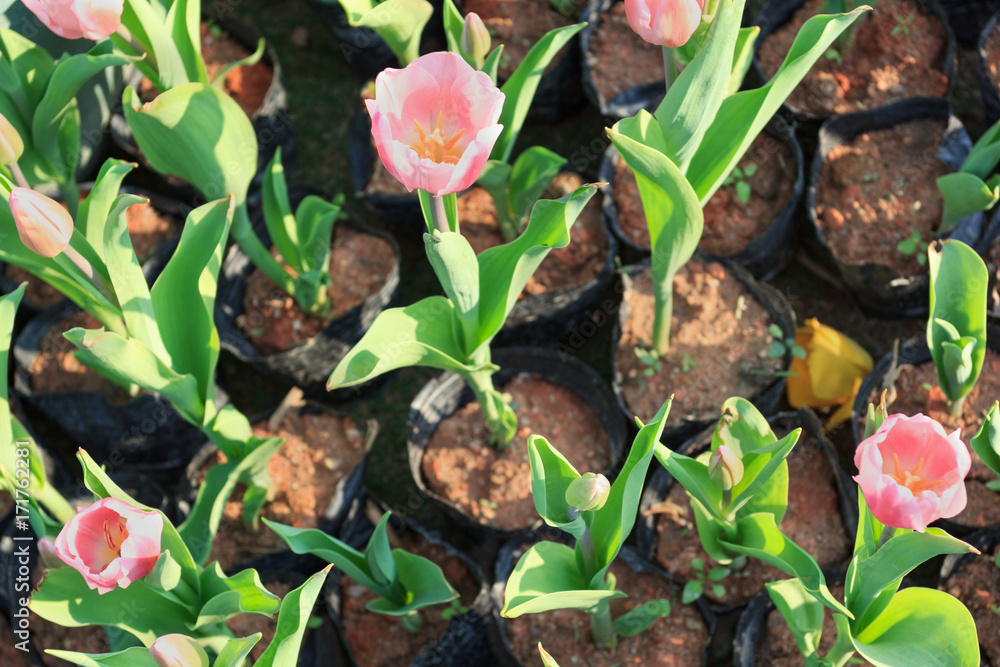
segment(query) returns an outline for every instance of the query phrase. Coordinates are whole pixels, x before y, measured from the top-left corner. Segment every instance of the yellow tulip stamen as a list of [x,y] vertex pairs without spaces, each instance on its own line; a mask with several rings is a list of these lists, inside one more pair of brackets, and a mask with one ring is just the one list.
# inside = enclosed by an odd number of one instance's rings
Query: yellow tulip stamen
[[437,163],[443,163],[457,165],[461,156],[449,154],[464,134],[465,128],[461,129],[449,138],[445,136],[443,125],[443,112],[439,112],[437,126],[432,133],[428,134],[415,118],[414,123],[419,138],[410,146],[417,154],[421,158],[429,159]]
[[894,472],[889,474],[897,483],[911,491],[911,492],[916,497],[924,491],[932,489],[937,486],[942,484],[943,480],[928,481],[921,478],[919,474],[925,461],[924,457],[920,458],[912,470],[902,470],[899,459],[897,454],[893,452]]

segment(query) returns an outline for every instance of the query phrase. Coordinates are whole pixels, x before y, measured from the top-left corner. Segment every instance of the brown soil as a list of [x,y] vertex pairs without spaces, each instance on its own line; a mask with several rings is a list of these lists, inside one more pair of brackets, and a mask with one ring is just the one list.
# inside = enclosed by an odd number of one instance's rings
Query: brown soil
[[84,311],[77,311],[49,329],[43,337],[39,346],[38,353],[29,369],[33,391],[39,395],[54,394],[99,392],[115,405],[129,401],[128,392],[80,362],[73,353],[78,348],[63,337],[63,333],[77,327],[88,329],[97,329],[103,327],[98,320]]
[[617,618],[626,612],[650,601],[666,599],[673,603],[669,616],[656,620],[649,628],[635,636],[621,639],[614,654],[606,654],[593,644],[589,614],[583,611],[564,609],[506,619],[506,634],[515,654],[527,667],[542,665],[537,646],[539,642],[562,665],[586,664],[649,665],[676,667],[696,667],[702,664],[705,648],[710,640],[708,630],[696,607],[680,604],[679,590],[671,583],[655,575],[636,573],[619,559],[611,565],[610,571],[617,579],[616,588],[627,593],[629,598],[613,600],[610,605],[612,617]]
[[374,167],[372,175],[365,188],[364,192],[369,195],[377,194],[386,195],[411,195],[416,199],[417,195],[415,191],[411,193],[403,184],[390,174],[383,164],[373,144],[372,150],[375,154]]
[[601,15],[599,26],[590,39],[590,48],[586,56],[591,66],[593,82],[602,100],[606,102],[628,89],[644,84],[663,80],[663,57],[661,48],[645,41],[632,30],[627,20],[624,3],[615,3],[610,10]]
[[0,490],[0,516],[4,515],[13,507],[14,503],[12,495],[8,492],[4,490]]
[[[804,432],[787,459],[789,470],[788,510],[780,526],[783,533],[813,556],[822,567],[834,569],[846,566],[851,554],[853,536],[848,535],[841,516],[835,474],[816,437]],[[673,575],[684,581],[696,579],[696,571],[691,564],[692,559],[701,559],[706,569],[719,565],[701,547],[688,495],[679,484],[673,484],[665,502],[653,507],[658,516],[656,524],[657,538],[656,561]],[[725,590],[723,595],[715,595],[710,586],[705,586],[705,596],[714,603],[726,606],[742,604],[761,592],[765,582],[788,577],[784,572],[751,558],[746,567],[719,582]],[[790,429],[775,429],[775,436],[784,437]]]
[[[575,21],[564,16],[554,9],[550,3],[536,0],[465,0],[462,9],[463,14],[474,13],[478,14],[485,24],[492,37],[491,51],[503,43],[504,47],[498,69],[498,77],[503,78],[509,77],[534,45],[549,31],[563,26],[572,25]],[[565,47],[553,59],[547,70],[562,56]]]
[[[332,320],[341,317],[379,291],[386,283],[396,263],[396,258],[391,245],[380,237],[353,229],[346,225],[336,225],[329,267],[331,286],[327,289],[333,314],[326,319],[303,312],[294,299],[278,287],[259,269],[255,269],[248,278],[243,301],[244,312],[236,318],[236,323],[240,330],[249,334],[249,339],[262,354],[272,354],[284,351],[297,344],[312,339]],[[288,267],[273,248],[271,254],[284,266]]]
[[528,436],[534,433],[545,436],[580,472],[605,472],[611,463],[608,440],[599,420],[582,399],[569,389],[525,373],[517,376],[501,388],[509,395],[518,417],[518,430],[513,442],[505,449],[500,450],[488,444],[489,435],[478,402],[473,401],[440,423],[431,438],[423,458],[422,471],[430,489],[457,504],[470,516],[485,525],[504,530],[523,529],[540,522],[531,497],[531,477],[526,444]]
[[[785,620],[779,612],[773,611],[767,616],[767,622],[757,647],[755,665],[771,667],[801,667],[806,663],[798,648]],[[824,657],[836,641],[837,629],[830,609],[824,609],[824,619],[818,654]],[[843,586],[831,586],[831,592],[837,599],[842,600],[844,593]],[[851,664],[866,666],[871,665],[856,653]]]
[[[394,667],[411,664],[420,654],[434,644],[446,630],[450,621],[441,614],[452,607],[448,604],[425,608],[419,612],[424,624],[422,631],[416,635],[402,627],[398,617],[373,613],[365,609],[365,605],[378,596],[346,577],[342,575],[342,622],[346,639],[358,664],[367,667]],[[446,579],[458,593],[461,606],[470,608],[481,590],[481,584],[461,559],[450,554],[444,547],[432,544],[413,531],[393,532],[389,534],[392,546],[429,559],[441,567]]]
[[[225,77],[225,90],[240,106],[247,115],[252,118],[262,106],[273,79],[273,68],[262,60],[253,65],[237,67],[230,71]],[[213,27],[203,21],[201,25],[201,49],[209,79],[213,80],[223,68],[234,62],[244,59],[254,53],[224,32],[217,36],[213,32]],[[159,93],[150,80],[143,78],[138,89],[143,102],[152,101]]]
[[[571,241],[568,246],[552,250],[526,284],[522,297],[581,285],[599,275],[605,266],[608,250],[608,239],[602,220],[601,204],[596,197],[590,200],[570,230]],[[498,227],[493,199],[485,189],[476,186],[458,197],[457,202],[461,231],[477,255],[489,248],[505,243]],[[570,173],[561,173],[541,197],[551,199],[563,197],[585,183],[580,176]]]
[[770,316],[742,284],[717,263],[703,264],[693,259],[675,275],[670,355],[659,360],[663,368],[649,377],[644,373],[648,367],[636,355],[635,348],[650,349],[655,310],[652,281],[648,270],[636,274],[624,297],[630,317],[623,323],[615,363],[616,374],[620,374],[623,394],[630,411],[645,422],[651,419],[671,393],[675,397],[666,427],[677,426],[683,419],[714,420],[723,402],[732,396],[755,397],[775,379],[773,374],[783,369],[784,359],[766,357],[773,338],[769,332]]
[[[48,667],[68,667],[71,663],[44,653],[45,649],[67,650],[91,654],[108,652],[110,648],[107,636],[100,628],[90,627],[82,627],[68,628],[49,622],[32,613],[30,621],[31,643],[43,656],[43,662]],[[4,667],[14,667],[23,664],[15,661],[13,664],[3,661]]]
[[[903,98],[916,97],[941,97],[947,94],[948,80],[944,73],[946,38],[945,26],[927,9],[907,0],[881,0],[870,13],[856,22],[851,44],[837,50],[843,63],[822,56],[786,101],[790,106],[816,115],[826,116],[872,108]],[[807,0],[786,24],[764,39],[757,51],[762,71],[770,78],[777,71],[804,22],[821,11],[825,0]]]
[[[750,199],[744,204],[738,197],[735,182],[724,185],[714,194],[704,208],[704,231],[698,246],[703,250],[721,256],[734,255],[759,238],[771,227],[780,211],[789,201],[793,193],[796,174],[795,160],[790,149],[780,141],[761,132],[755,139],[737,166],[742,172],[751,166],[754,175],[744,179],[751,189]],[[620,225],[626,237],[643,248],[650,248],[650,237],[635,176],[623,159],[615,165],[614,197]]]
[[897,245],[918,231],[924,244],[932,239],[942,217],[943,200],[936,184],[937,178],[953,171],[936,157],[946,128],[942,121],[918,120],[888,129],[863,133],[830,151],[820,176],[816,199],[816,212],[819,226],[835,256],[846,264],[876,263],[890,266],[904,276],[912,276],[926,271],[916,257],[926,253],[926,247],[913,254],[905,254],[898,250]]
[[[140,262],[144,262],[151,257],[159,246],[166,241],[179,235],[182,229],[183,221],[156,211],[149,202],[131,205],[126,212],[126,220],[135,253]],[[11,264],[6,264],[4,268],[4,277],[17,283],[28,282],[24,298],[25,303],[36,310],[42,310],[61,301],[65,298],[60,291],[24,270]]]
[[[938,377],[934,363],[928,362],[917,367],[901,366],[895,383],[896,399],[889,406],[889,414],[901,413],[910,416],[921,413],[939,421],[948,433],[960,428],[962,441],[967,445],[980,427],[982,418],[1000,394],[1000,356],[988,349],[979,379],[965,399],[961,418],[955,419],[949,415],[945,398],[938,385]],[[1000,523],[1000,495],[987,489],[985,485],[997,477],[970,448],[972,459],[972,467],[965,481],[968,500],[966,509],[952,519],[961,523],[981,527]]]
[[992,665],[1000,665],[1000,616],[997,612],[1000,604],[1000,568],[995,564],[1000,548],[995,547],[982,555],[975,558],[944,582],[941,588],[957,598],[966,605],[974,618],[982,652],[983,664]]
[[[277,627],[277,615],[270,617],[264,615],[246,613],[234,617],[228,620],[226,624],[236,637],[246,637],[259,632],[263,635],[251,650],[250,657],[255,663],[267,649],[274,637]],[[264,587],[270,592],[276,595],[283,600],[287,594],[294,590],[293,586],[282,582],[274,581],[263,581]]]
[[[331,503],[339,483],[351,473],[364,457],[364,435],[351,418],[328,414],[288,414],[282,420],[276,433],[269,431],[265,421],[254,426],[254,434],[261,437],[278,436],[286,441],[267,464],[273,485],[272,495],[260,516],[276,522],[298,528],[319,528],[323,520],[323,514]],[[264,554],[280,550],[284,544],[276,534],[262,525],[260,532],[255,533],[246,529],[241,520],[243,486],[238,486],[231,499],[226,503],[223,521],[212,547],[210,560],[218,560],[224,570]],[[196,481],[200,482],[209,467],[226,459],[218,452],[200,470]]]

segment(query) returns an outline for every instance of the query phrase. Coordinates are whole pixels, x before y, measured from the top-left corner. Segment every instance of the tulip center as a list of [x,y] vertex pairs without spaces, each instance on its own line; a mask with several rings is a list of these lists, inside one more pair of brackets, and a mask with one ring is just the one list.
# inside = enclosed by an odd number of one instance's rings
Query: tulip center
[[103,523],[103,528],[105,540],[108,548],[119,556],[121,555],[121,546],[129,534],[124,522],[120,520],[110,522],[106,519]]
[[440,112],[437,121],[437,126],[431,133],[427,133],[415,118],[414,123],[419,137],[410,146],[420,158],[425,158],[437,163],[457,165],[461,155],[450,154],[466,130],[463,128],[456,133],[447,138],[443,126],[443,112]]
[[911,491],[914,496],[917,496],[924,491],[932,489],[938,485],[942,484],[942,480],[937,480],[931,481],[921,478],[919,473],[924,463],[924,458],[920,458],[912,470],[903,470],[897,454],[893,453],[894,468],[894,472],[889,474],[897,483]]

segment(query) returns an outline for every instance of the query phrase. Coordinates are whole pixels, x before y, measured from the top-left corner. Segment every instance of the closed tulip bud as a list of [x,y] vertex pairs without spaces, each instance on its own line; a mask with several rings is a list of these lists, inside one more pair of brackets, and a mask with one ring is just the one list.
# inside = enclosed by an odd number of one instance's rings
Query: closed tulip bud
[[742,462],[735,452],[725,445],[720,445],[711,455],[708,467],[710,477],[725,491],[730,490],[742,480],[744,473],[744,467]]
[[60,254],[68,244],[73,233],[74,221],[66,209],[54,200],[29,188],[15,187],[11,192],[8,203],[16,224],[20,240],[28,249],[43,257],[51,258]]
[[603,474],[586,473],[571,482],[566,491],[565,498],[567,503],[581,511],[590,511],[602,509],[609,497],[611,484]]
[[492,44],[489,32],[485,24],[478,14],[471,12],[465,16],[461,33],[460,48],[462,53],[466,60],[478,70],[482,69]]
[[18,132],[4,116],[0,113],[0,164],[9,165],[19,160],[23,152],[24,148],[23,140]]
[[46,569],[57,569],[66,565],[59,557],[56,551],[53,538],[46,536],[39,539],[37,545],[38,553]]
[[150,647],[150,652],[158,667],[209,667],[209,658],[203,647],[191,638],[181,634],[169,634],[157,638]]
[[626,17],[631,28],[644,40],[650,43],[671,48],[677,48],[685,44],[701,23],[704,0],[625,0]]

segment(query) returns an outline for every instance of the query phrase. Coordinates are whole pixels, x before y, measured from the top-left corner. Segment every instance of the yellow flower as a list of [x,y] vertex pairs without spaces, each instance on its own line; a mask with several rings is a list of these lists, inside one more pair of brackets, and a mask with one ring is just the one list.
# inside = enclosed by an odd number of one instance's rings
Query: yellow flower
[[797,330],[796,345],[807,351],[805,359],[793,358],[787,383],[787,396],[790,406],[797,408],[803,406],[814,407],[841,406],[831,418],[827,428],[837,425],[850,417],[854,399],[863,379],[873,368],[873,361],[870,355],[854,341],[836,330],[821,324],[814,318],[810,318]]

